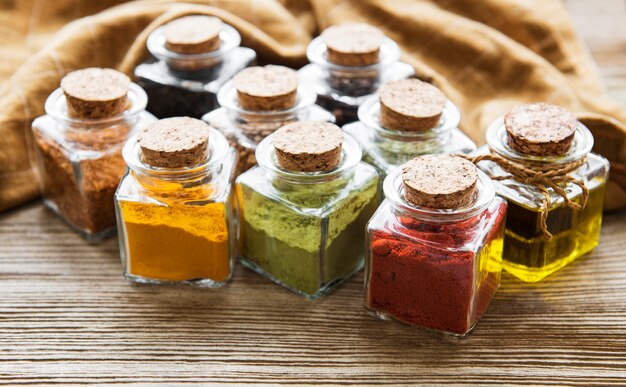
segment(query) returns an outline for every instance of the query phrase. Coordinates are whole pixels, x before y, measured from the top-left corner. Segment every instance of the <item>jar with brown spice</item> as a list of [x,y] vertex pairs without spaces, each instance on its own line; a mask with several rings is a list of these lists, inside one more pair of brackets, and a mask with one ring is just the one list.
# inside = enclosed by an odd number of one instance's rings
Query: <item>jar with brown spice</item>
[[256,61],[256,54],[254,50],[240,46],[241,38],[237,30],[216,17],[201,15],[192,15],[176,19],[158,28],[151,33],[147,41],[147,47],[153,58],[135,68],[134,74],[139,85],[145,89],[149,99],[147,110],[159,118],[182,116],[200,118],[204,113],[217,107],[216,95],[221,86],[235,74]]
[[310,120],[334,123],[334,117],[330,112],[315,104],[316,94],[309,88],[299,84],[297,72],[287,67],[272,65],[262,67],[251,67],[243,70],[221,88],[218,94],[218,100],[221,108],[206,114],[202,119],[226,136],[230,143],[239,153],[237,176],[256,165],[255,151],[259,142],[282,126],[292,122]]
[[98,240],[112,235],[115,228],[114,192],[126,168],[121,152],[123,144],[135,130],[155,120],[153,116],[145,111],[147,100],[145,92],[125,75],[112,69],[88,68],[69,73],[61,80],[61,86],[48,97],[45,106],[46,114],[34,120],[32,127],[34,135],[40,186],[44,199],[44,203],[84,237],[91,240]]
[[311,86],[318,95],[317,103],[332,112],[340,126],[357,120],[358,107],[383,84],[389,81],[412,77],[416,72],[411,65],[400,61],[400,50],[397,44],[379,29],[371,25],[359,23],[355,24],[349,23],[329,27],[318,37],[312,40],[307,49],[307,57],[310,63],[298,71],[303,82]]

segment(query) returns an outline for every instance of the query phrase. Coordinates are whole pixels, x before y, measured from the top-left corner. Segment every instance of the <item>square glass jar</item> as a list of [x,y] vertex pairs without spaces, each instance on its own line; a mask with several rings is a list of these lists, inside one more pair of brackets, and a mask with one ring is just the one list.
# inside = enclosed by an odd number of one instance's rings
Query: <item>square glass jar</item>
[[310,86],[317,95],[317,103],[335,115],[337,125],[341,125],[358,120],[357,111],[360,105],[369,97],[376,92],[381,85],[390,81],[408,78],[415,75],[415,69],[410,65],[400,61],[400,50],[397,44],[388,37],[384,38],[380,51],[380,58],[378,63],[366,66],[346,66],[334,64],[328,60],[324,40],[321,36],[312,40],[307,49],[307,57],[310,63],[298,71],[302,83]]
[[343,130],[350,134],[358,140],[364,152],[364,160],[377,168],[383,177],[393,169],[418,156],[430,154],[447,154],[470,153],[476,149],[476,144],[457,127],[460,121],[460,112],[456,105],[449,100],[447,100],[438,125],[430,130],[420,131],[406,131],[386,129],[380,124],[380,103],[378,95],[372,95],[358,109],[359,121],[344,125]]
[[[589,192],[587,203],[583,209],[568,208],[563,198],[552,189],[548,189],[551,201],[547,219],[547,231],[552,234],[551,240],[545,237],[541,229],[541,217],[544,195],[534,186],[511,179],[494,181],[498,195],[504,197],[509,203],[503,254],[503,268],[525,282],[536,282],[559,270],[579,257],[592,251],[599,241],[605,192],[609,169],[609,162],[604,157],[590,152],[593,146],[593,136],[583,124],[578,123],[571,149],[563,156],[554,156],[546,157],[521,154],[510,147],[507,143],[503,116],[491,124],[487,132],[487,145],[480,148],[472,155],[477,156],[493,153],[515,162],[529,162],[556,169],[565,164],[586,158],[586,162],[569,176],[584,182]],[[507,176],[506,172],[493,161],[481,161],[477,166],[491,177]],[[582,190],[578,185],[570,183],[560,185],[572,202],[582,203]]]
[[96,119],[77,118],[70,116],[65,95],[60,87],[48,97],[45,106],[46,115],[34,119],[32,126],[40,187],[43,197],[44,204],[86,239],[96,241],[114,235],[115,225],[114,193],[126,169],[122,154],[123,143],[135,132],[156,119],[145,110],[147,99],[145,92],[137,85],[131,83],[127,98],[129,107],[121,113],[112,117]]
[[236,152],[228,146],[227,140],[214,129],[210,129],[209,144],[209,159],[201,165],[185,168],[161,168],[150,166],[142,160],[140,147],[134,135],[124,147],[124,158],[130,169],[120,184],[115,196],[121,259],[125,277],[132,282],[157,284],[164,283],[181,283],[204,287],[221,287],[232,277],[236,253],[236,220],[233,205],[232,183],[236,160]]
[[257,146],[263,139],[281,127],[292,122],[309,120],[334,123],[335,117],[329,112],[315,104],[316,96],[312,90],[302,85],[298,86],[295,106],[289,109],[265,111],[253,111],[242,108],[237,101],[237,92],[232,81],[228,81],[220,90],[218,94],[218,102],[221,107],[204,115],[202,119],[225,135],[229,142],[239,153],[236,177],[257,164],[255,154]]
[[159,118],[182,116],[201,118],[203,114],[218,107],[217,102],[217,94],[220,88],[238,72],[256,62],[256,54],[254,50],[244,47],[240,47],[241,38],[236,29],[224,23],[220,36],[220,49],[200,54],[181,54],[168,50],[165,43],[164,27],[159,27],[151,33],[147,41],[147,47],[153,58],[135,68],[134,74],[138,84],[142,86],[148,95],[148,101],[147,110]]
[[506,212],[506,202],[495,194],[494,188],[486,175],[480,173],[475,196],[471,203],[462,208],[441,210],[414,206],[405,200],[400,167],[388,175],[384,183],[386,199],[368,223],[365,280],[365,307],[371,314],[381,319],[394,320],[418,327],[461,336],[469,334],[490,303],[500,283],[503,237]]
[[309,173],[288,171],[279,167],[276,160],[271,134],[258,145],[256,155],[259,165],[239,176],[236,183],[237,195],[240,212],[240,235],[239,258],[242,263],[256,272],[293,291],[309,298],[316,298],[328,292],[362,268],[363,264],[365,224],[374,212],[378,204],[377,194],[378,174],[374,168],[360,161],[361,151],[354,139],[345,134],[340,165],[328,172],[313,172]]

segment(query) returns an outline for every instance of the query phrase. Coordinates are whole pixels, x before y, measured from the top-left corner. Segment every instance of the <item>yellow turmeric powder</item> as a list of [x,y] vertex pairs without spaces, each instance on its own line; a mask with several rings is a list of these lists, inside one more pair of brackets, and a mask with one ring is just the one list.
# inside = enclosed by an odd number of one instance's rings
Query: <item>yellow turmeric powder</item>
[[167,206],[150,203],[119,201],[125,231],[127,251],[127,273],[134,276],[165,281],[181,281],[197,279],[208,279],[223,283],[230,275],[229,233],[224,203],[210,203],[199,206],[180,203],[173,203]]
[[217,131],[201,121],[184,117],[157,121],[129,139],[123,150],[124,158],[129,167],[129,172],[121,181],[115,196],[122,259],[126,276],[129,280],[137,282],[181,282],[190,281],[201,286],[220,287],[230,278],[235,256],[234,226],[231,189],[233,169],[236,164],[236,152],[229,147],[226,139]]

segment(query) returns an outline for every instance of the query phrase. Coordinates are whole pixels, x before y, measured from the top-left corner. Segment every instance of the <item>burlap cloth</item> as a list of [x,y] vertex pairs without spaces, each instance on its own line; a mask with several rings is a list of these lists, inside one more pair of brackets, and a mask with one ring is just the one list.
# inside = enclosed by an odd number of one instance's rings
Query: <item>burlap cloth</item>
[[163,1],[141,1],[122,4],[115,0],[14,0],[0,3],[0,166],[0,211],[30,200],[38,196],[31,145],[30,126],[33,119],[43,113],[45,99],[68,71],[89,66],[113,67],[130,74],[134,66],[146,56],[145,41],[149,32],[157,26],[180,15],[191,13],[215,14],[237,28],[243,36],[243,44],[256,50],[262,63],[278,63],[297,67],[306,63],[305,49],[312,36],[328,25],[349,21],[363,21],[379,26],[403,48],[403,60],[415,66],[419,77],[431,81],[443,90],[462,110],[462,129],[481,145],[484,141],[484,129],[492,120],[520,102],[547,101],[574,110],[595,135],[595,151],[610,159],[612,167],[607,199],[607,209],[626,208],[626,110],[606,96],[600,77],[586,49],[577,38],[563,5],[557,0],[541,0],[522,2],[506,0],[394,0],[239,0],[189,1],[183,4]]

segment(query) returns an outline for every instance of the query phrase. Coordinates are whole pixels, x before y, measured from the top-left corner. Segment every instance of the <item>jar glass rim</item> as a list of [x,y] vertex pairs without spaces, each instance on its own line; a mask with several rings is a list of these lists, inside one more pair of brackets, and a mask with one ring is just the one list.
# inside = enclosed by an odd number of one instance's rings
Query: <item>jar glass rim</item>
[[138,135],[134,135],[129,138],[123,147],[122,154],[125,161],[129,168],[135,172],[150,176],[157,177],[166,180],[175,180],[192,178],[202,176],[209,172],[219,169],[227,156],[230,148],[227,139],[217,130],[211,127],[209,130],[209,139],[208,143],[209,151],[209,157],[201,164],[189,167],[177,168],[167,168],[151,166],[143,161],[141,148],[138,142]]
[[220,42],[220,47],[216,50],[203,53],[193,54],[183,54],[174,52],[166,48],[165,29],[165,25],[159,27],[152,31],[148,37],[146,45],[150,53],[156,58],[167,62],[172,61],[200,61],[210,59],[215,59],[224,56],[240,45],[241,41],[241,37],[237,30],[228,24],[224,23],[219,34]]
[[460,110],[451,100],[447,99],[439,122],[436,126],[430,129],[421,131],[409,131],[388,129],[383,127],[380,123],[380,101],[378,95],[374,95],[367,98],[358,109],[357,113],[360,122],[383,137],[393,138],[401,140],[408,140],[431,139],[442,135],[458,127],[460,120]]
[[357,141],[349,134],[343,132],[343,138],[341,160],[338,166],[329,171],[313,172],[304,172],[287,170],[279,166],[276,156],[273,142],[274,132],[260,142],[257,147],[255,155],[258,163],[260,167],[281,177],[289,180],[314,183],[323,180],[330,179],[341,176],[353,170],[361,161],[362,151]]
[[69,127],[75,127],[87,124],[91,127],[96,126],[105,126],[127,121],[135,117],[144,111],[147,105],[147,95],[143,89],[135,83],[130,82],[127,99],[130,103],[130,107],[115,116],[94,119],[88,118],[78,118],[69,116],[66,97],[62,88],[60,87],[53,91],[47,99],[44,106],[45,112],[56,120],[64,123]]
[[561,164],[568,163],[579,160],[584,157],[591,151],[594,144],[594,138],[590,131],[585,125],[578,121],[573,140],[572,145],[566,154],[561,156],[538,156],[526,154],[516,151],[508,145],[506,129],[504,123],[504,116],[502,116],[493,121],[487,130],[486,137],[487,144],[491,150],[508,159],[516,161],[527,161],[545,164]]
[[298,85],[296,99],[296,104],[292,107],[287,109],[263,111],[261,110],[249,110],[240,106],[237,99],[237,91],[233,81],[229,79],[219,90],[217,96],[218,104],[230,111],[240,115],[253,116],[265,116],[270,117],[280,115],[286,115],[299,112],[312,106],[316,102],[317,95],[312,89],[302,84]]
[[393,207],[409,214],[419,219],[442,223],[459,220],[467,219],[485,210],[492,202],[496,195],[495,188],[490,178],[481,170],[477,170],[478,178],[474,195],[470,203],[462,207],[451,209],[440,209],[417,206],[410,203],[405,200],[404,195],[405,190],[402,175],[403,165],[394,169],[385,179],[383,183],[383,189],[386,199],[390,202]]
[[379,61],[373,64],[365,66],[345,66],[336,64],[329,61],[326,54],[327,49],[324,37],[320,35],[312,40],[307,47],[306,54],[309,62],[316,64],[324,68],[335,71],[348,72],[357,72],[361,71],[366,72],[374,70],[380,70],[384,67],[399,60],[400,58],[400,49],[397,43],[388,37],[385,37],[380,48]]

